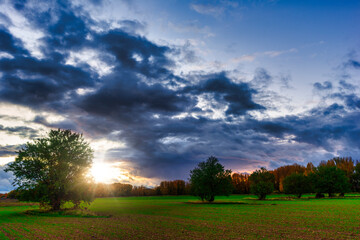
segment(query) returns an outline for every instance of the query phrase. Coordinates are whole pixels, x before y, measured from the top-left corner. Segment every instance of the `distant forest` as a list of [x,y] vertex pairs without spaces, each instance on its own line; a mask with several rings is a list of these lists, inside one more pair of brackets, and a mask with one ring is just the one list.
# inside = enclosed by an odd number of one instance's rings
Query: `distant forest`
[[[315,172],[322,167],[328,167],[335,168],[335,167],[343,172],[350,187],[348,191],[355,192],[360,192],[360,161],[355,161],[350,157],[338,157],[327,161],[323,161],[316,167],[311,162],[304,166],[297,164],[282,166],[268,172],[274,176],[273,180],[274,192],[283,193],[284,191],[284,180],[288,177],[294,174],[300,174],[306,176],[308,176]],[[100,183],[93,185],[89,191],[93,191],[94,197],[110,197],[133,196],[149,196],[172,195],[192,195],[191,185],[189,182],[182,180],[175,180],[171,181],[162,181],[158,187],[150,188],[143,186],[134,186],[130,184],[117,183],[109,184]],[[251,194],[250,190],[251,182],[249,178],[251,174],[245,173],[232,173],[233,194]],[[29,200],[29,195],[28,195],[20,190],[14,190],[4,196],[11,198],[17,198],[21,200]],[[309,185],[313,184],[310,180]],[[336,185],[336,182],[330,183]],[[317,188],[308,188],[312,190]]]

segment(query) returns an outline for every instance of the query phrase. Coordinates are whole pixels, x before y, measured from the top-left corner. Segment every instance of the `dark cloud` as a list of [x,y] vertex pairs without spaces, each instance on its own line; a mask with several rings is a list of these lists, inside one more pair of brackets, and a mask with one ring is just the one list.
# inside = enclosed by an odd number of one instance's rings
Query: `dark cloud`
[[255,71],[254,77],[251,82],[254,86],[255,88],[259,89],[263,89],[269,86],[272,82],[272,77],[268,72],[266,69],[262,68],[257,68]]
[[122,20],[117,22],[120,24],[122,30],[124,30],[124,31],[132,34],[136,34],[141,33],[145,31],[147,26],[146,25],[146,24],[141,22],[137,20]]
[[340,90],[344,89],[345,90],[352,91],[356,89],[357,87],[354,85],[344,80],[340,80],[339,82],[340,88]]
[[156,113],[166,114],[174,114],[183,111],[189,103],[188,99],[181,96],[177,96],[177,93],[158,84],[152,85],[150,86],[141,82],[133,74],[122,74],[119,78],[111,79],[101,88],[96,93],[90,94],[81,99],[78,106],[90,113],[96,114],[102,116],[108,116],[120,121],[128,123],[132,123],[141,122],[142,118],[147,118]]
[[149,41],[143,37],[129,34],[120,29],[114,29],[102,35],[98,35],[95,41],[96,41],[99,47],[112,54],[116,57],[117,63],[117,71],[123,71],[126,69],[140,73],[149,78],[157,78],[169,75],[170,73],[166,67],[172,66],[173,62],[165,55],[170,49],[164,46],[159,46]]
[[89,0],[89,2],[97,6],[101,5],[103,2],[103,0]]
[[74,121],[67,119],[63,120],[53,123],[49,123],[44,116],[36,115],[34,119],[29,122],[37,123],[50,128],[54,128],[69,129],[76,131],[78,131],[80,130],[78,126]]
[[13,156],[17,154],[15,153],[23,147],[23,145],[6,145],[4,146],[0,145],[0,157],[4,157]]
[[281,74],[279,78],[280,78],[281,86],[281,87],[286,89],[290,89],[292,88],[290,84],[290,83],[292,80],[292,79],[291,75],[288,74],[284,75],[286,74]]
[[10,54],[26,54],[27,52],[23,47],[21,41],[12,36],[6,28],[0,25],[0,40],[1,38],[0,45],[0,51],[2,51],[6,52]]
[[292,140],[301,143],[310,144],[317,148],[322,148],[330,152],[334,151],[334,142],[341,142],[351,146],[355,149],[359,149],[360,140],[355,140],[357,134],[360,128],[358,121],[360,117],[360,112],[349,113],[344,110],[344,106],[335,104],[324,108],[316,108],[309,111],[307,115],[299,116],[293,116],[271,119],[270,123],[262,121],[254,125],[257,125],[253,129],[262,131],[276,137],[281,137],[285,135],[293,135]]
[[327,96],[331,99],[338,99],[342,100],[347,107],[352,110],[359,109],[360,109],[360,99],[357,95],[352,93],[353,94],[348,94],[343,92],[339,92],[337,93],[332,94],[329,96]]
[[345,64],[346,67],[354,68],[356,69],[360,69],[360,62],[356,60],[352,59],[348,60]]
[[35,138],[39,136],[38,134],[38,130],[24,126],[14,127],[4,127],[4,126],[0,124],[0,131],[3,131],[7,133],[8,134],[12,135],[12,134],[21,136],[22,137],[31,138],[29,139]]
[[[7,16],[2,13],[0,13],[0,23],[7,25],[11,25],[12,23],[11,19]],[[0,3],[1,5],[1,0]]]
[[0,71],[2,71],[3,75],[1,82],[0,98],[4,101],[28,105],[33,107],[38,106],[38,107],[63,99],[65,93],[70,90],[74,90],[80,87],[88,87],[94,85],[94,80],[91,76],[91,72],[87,72],[81,69],[63,63],[59,63],[56,59],[38,60],[34,58],[18,56],[12,59],[8,59],[6,58],[0,59]]
[[313,84],[313,85],[315,89],[320,91],[325,90],[331,90],[333,87],[332,83],[328,81],[326,81],[323,83],[317,82]]
[[226,114],[235,116],[244,115],[247,111],[254,110],[262,110],[266,108],[256,103],[252,99],[252,95],[258,93],[253,89],[246,83],[234,83],[227,77],[225,73],[219,73],[215,74],[206,76],[206,80],[202,81],[199,85],[192,86],[185,89],[186,92],[191,92],[195,94],[208,93],[212,93],[214,97],[218,101],[223,101],[228,103],[228,109],[226,110]]
[[345,103],[349,108],[354,109],[360,109],[360,98],[354,94],[350,94],[352,95],[346,95],[345,98]]
[[[132,173],[137,176],[163,178],[185,178],[191,168],[211,155],[217,156],[229,167],[234,168],[266,166],[274,167],[278,164],[307,161],[319,161],[332,154],[337,154],[337,149],[352,148],[356,154],[360,152],[359,97],[354,93],[341,92],[327,96],[337,103],[314,108],[302,114],[273,118],[254,118],[251,113],[266,110],[277,99],[265,89],[273,82],[273,77],[263,68],[256,69],[253,80],[247,83],[231,79],[226,72],[202,73],[179,76],[174,73],[175,59],[191,63],[197,59],[189,46],[161,46],[138,34],[145,29],[145,25],[135,20],[124,20],[119,23],[120,27],[115,29],[105,26],[101,32],[95,29],[108,23],[94,21],[81,7],[75,7],[65,1],[50,2],[46,1],[41,2],[45,7],[38,9],[26,1],[15,1],[14,7],[28,19],[31,25],[45,34],[40,43],[43,55],[41,59],[32,56],[21,41],[13,36],[5,26],[0,29],[0,49],[14,58],[0,58],[0,99],[2,103],[11,103],[29,107],[36,111],[49,111],[63,116],[65,120],[50,123],[40,113],[31,121],[50,128],[68,128],[83,132],[92,139],[106,138],[124,143],[124,147],[111,149],[105,154],[108,161],[122,161],[130,165]],[[86,62],[79,62],[72,66],[68,61],[72,53],[95,51],[102,63],[112,67],[109,73],[101,75]],[[39,133],[29,127],[12,127],[1,126],[0,131],[32,138]],[[10,156],[17,146],[1,146],[0,151],[1,156]],[[331,82],[317,83],[313,87],[318,90],[334,90]],[[198,104],[200,100],[208,101],[209,108],[205,110]],[[227,118],[223,119],[216,116],[215,112],[224,110]],[[284,87],[288,87],[289,76],[281,76]],[[339,84],[344,88],[353,88],[345,81]],[[352,67],[357,68],[356,62],[351,62]],[[78,89],[83,89],[85,93],[79,94]]]
[[[52,24],[48,24],[48,35],[44,38],[46,58],[40,60],[34,57],[30,56],[29,52],[24,48],[20,40],[15,38],[4,28],[0,28],[0,50],[15,56],[12,58],[0,58],[0,70],[3,74],[0,84],[0,97],[3,101],[35,107],[39,108],[53,104],[55,106],[60,104],[57,101],[64,99],[64,95],[69,91],[81,87],[92,87],[96,82],[97,73],[96,75],[88,65],[84,64],[80,67],[76,67],[66,64],[67,53],[59,53],[59,49],[63,47],[69,48],[70,46],[82,45],[81,38],[86,32],[84,23],[80,24],[81,20],[75,21],[73,14],[68,13],[72,17],[60,15],[59,19]],[[30,11],[23,6],[20,10],[29,14]],[[30,19],[34,19],[40,21],[32,14]],[[44,24],[44,19],[41,20],[41,24]]]

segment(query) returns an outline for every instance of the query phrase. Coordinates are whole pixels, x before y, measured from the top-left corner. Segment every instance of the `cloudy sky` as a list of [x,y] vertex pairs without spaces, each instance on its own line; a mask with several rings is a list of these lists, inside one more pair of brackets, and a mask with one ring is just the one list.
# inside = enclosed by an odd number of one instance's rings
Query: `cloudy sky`
[[117,181],[151,186],[164,179],[187,179],[191,168],[211,155],[218,157],[223,164],[235,172],[251,171],[262,166],[272,169],[282,165],[297,163],[317,162],[337,156],[350,156],[360,160],[360,28],[360,2],[348,0],[310,1],[261,0],[219,1],[176,0],[162,1],[122,0],[54,1],[0,0],[0,191],[10,191],[12,174],[3,172],[4,164],[14,160],[16,153],[27,141],[45,136],[50,129],[61,128],[82,132],[95,151],[94,166],[108,172],[106,182]]

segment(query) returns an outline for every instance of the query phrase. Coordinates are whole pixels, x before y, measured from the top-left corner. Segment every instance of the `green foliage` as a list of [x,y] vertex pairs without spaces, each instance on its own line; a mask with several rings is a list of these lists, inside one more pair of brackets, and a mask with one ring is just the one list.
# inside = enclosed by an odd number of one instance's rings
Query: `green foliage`
[[65,201],[72,201],[77,206],[82,200],[90,202],[92,199],[90,188],[91,183],[88,177],[88,171],[92,164],[93,152],[88,143],[83,138],[82,134],[73,133],[69,130],[63,130],[59,129],[50,131],[48,137],[38,139],[33,142],[29,142],[19,151],[15,162],[8,164],[6,171],[11,171],[15,174],[15,179],[13,184],[18,186],[20,200],[26,200],[38,201],[43,205],[49,205],[54,210],[58,210]]
[[308,177],[301,173],[293,173],[285,178],[283,182],[284,192],[284,193],[289,194],[293,194],[297,196],[299,199],[304,193],[308,193],[311,192],[310,182],[309,177]]
[[231,176],[231,170],[224,170],[224,166],[220,164],[217,158],[211,156],[204,162],[199,163],[197,167],[190,172],[190,182],[193,194],[199,197],[203,201],[205,200],[210,202],[214,201],[216,195],[223,195],[227,196],[231,193],[233,188]]
[[335,166],[327,165],[319,165],[315,170],[310,176],[311,181],[315,191],[318,193],[328,193],[330,198],[335,193],[345,193],[350,191],[350,185],[344,171],[340,169]]
[[275,179],[273,174],[269,172],[264,168],[255,171],[251,174],[249,178],[250,184],[250,191],[257,196],[258,196],[259,200],[264,200],[268,194],[272,193],[274,189],[274,181]]
[[355,191],[360,192],[360,162],[357,162],[357,164],[355,166],[354,172],[352,176],[351,175],[351,180],[353,187]]

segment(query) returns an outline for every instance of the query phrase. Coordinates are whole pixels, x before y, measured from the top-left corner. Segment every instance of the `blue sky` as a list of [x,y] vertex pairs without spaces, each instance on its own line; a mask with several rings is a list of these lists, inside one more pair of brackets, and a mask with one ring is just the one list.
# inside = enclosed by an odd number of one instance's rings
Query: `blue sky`
[[179,1],[112,1],[108,0],[76,1],[4,1],[0,2],[0,192],[12,189],[11,182],[12,174],[3,172],[4,164],[14,160],[17,151],[26,142],[45,135],[51,128],[68,128],[83,133],[95,151],[95,165],[107,175],[106,182],[118,181],[139,185],[154,185],[165,179],[187,179],[190,170],[199,162],[211,155],[218,157],[223,164],[235,172],[251,171],[262,166],[272,169],[282,165],[297,163],[317,162],[337,156],[350,156],[360,160],[360,130],[359,63],[360,31],[357,25],[360,19],[360,1]]

